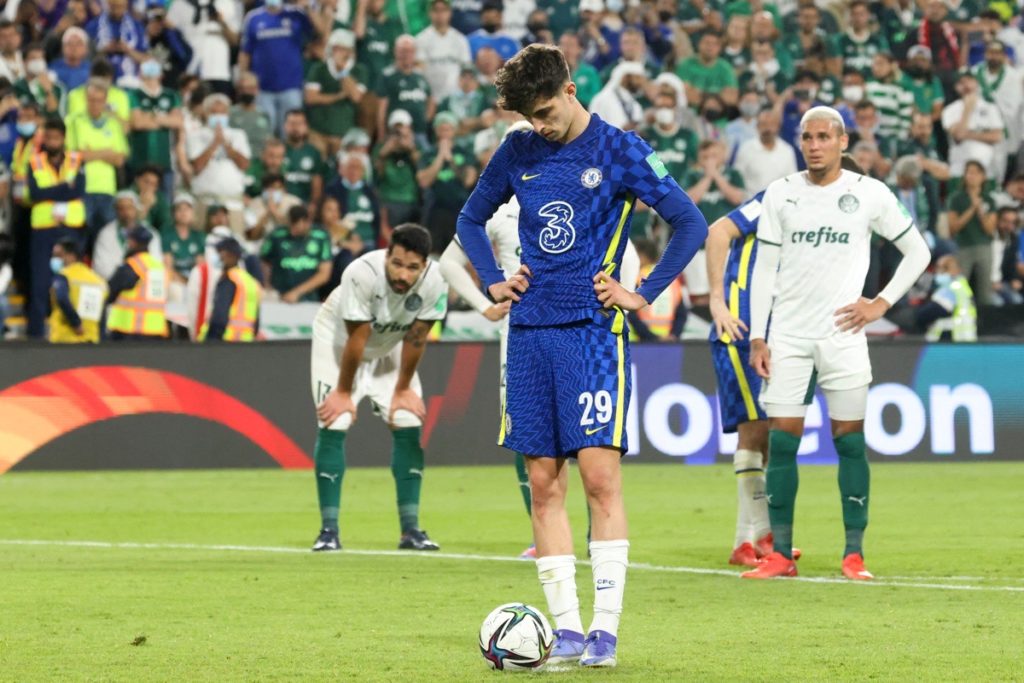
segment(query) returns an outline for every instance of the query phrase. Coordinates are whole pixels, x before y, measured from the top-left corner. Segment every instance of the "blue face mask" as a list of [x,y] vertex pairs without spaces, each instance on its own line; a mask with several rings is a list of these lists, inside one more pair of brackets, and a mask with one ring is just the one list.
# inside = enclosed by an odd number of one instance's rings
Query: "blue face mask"
[[60,272],[63,268],[64,264],[63,260],[59,257],[53,256],[50,260],[50,267],[52,272],[56,274]]
[[16,128],[19,135],[23,137],[31,137],[35,132],[37,128],[37,124],[34,122],[17,122]]
[[145,61],[140,67],[140,74],[142,78],[159,78],[162,73],[162,69],[159,63],[155,61]]
[[952,282],[952,276],[948,273],[939,273],[934,276],[934,281],[937,287],[942,288],[948,287]]
[[268,8],[273,8],[277,9],[281,8],[283,4],[283,0],[265,0],[265,6]]
[[228,115],[220,114],[212,114],[207,117],[208,126],[213,129],[219,127],[223,129],[227,129],[229,124],[229,119]]

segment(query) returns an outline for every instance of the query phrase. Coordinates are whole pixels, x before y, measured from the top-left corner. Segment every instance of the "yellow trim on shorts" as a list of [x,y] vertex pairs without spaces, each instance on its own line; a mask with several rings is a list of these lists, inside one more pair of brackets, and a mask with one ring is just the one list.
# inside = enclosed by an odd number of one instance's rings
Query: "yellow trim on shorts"
[[747,413],[749,421],[755,421],[759,419],[754,398],[746,377],[737,348],[730,343],[726,346],[733,369],[736,375],[738,383]]
[[506,408],[505,401],[502,401],[501,405],[500,426],[497,444],[501,447],[504,443],[506,436]]
[[748,285],[748,274],[750,261],[755,243],[755,234],[752,233],[746,237],[744,245],[741,254],[738,277],[737,280],[738,284],[741,289],[746,289]]
[[625,411],[624,395],[625,391],[625,336],[624,332],[625,322],[625,315],[621,309],[617,309],[615,319],[611,330],[617,335],[617,387],[616,406],[612,445],[617,448],[621,448],[623,434]]
[[603,263],[603,268],[610,276],[609,266],[611,266],[611,271],[614,271],[615,264],[613,260],[620,244],[624,226],[632,208],[635,198],[631,193],[627,193],[619,221],[610,244],[606,252]]

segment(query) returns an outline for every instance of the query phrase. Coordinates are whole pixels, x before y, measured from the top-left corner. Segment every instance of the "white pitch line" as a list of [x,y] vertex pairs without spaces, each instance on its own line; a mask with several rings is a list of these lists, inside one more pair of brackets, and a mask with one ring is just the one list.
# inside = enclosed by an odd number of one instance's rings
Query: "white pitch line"
[[[215,551],[311,555],[311,550],[293,547],[210,544],[119,542],[73,540],[0,539],[0,545],[27,546],[52,546],[115,549],[137,549]],[[898,577],[873,581],[853,582],[844,578],[799,576],[781,580],[787,581],[820,584],[832,584],[915,588],[954,591],[973,591],[1024,592],[1024,587],[999,585],[946,584],[930,581],[919,581],[930,577]],[[346,555],[473,561],[478,562],[503,562],[522,563],[522,559],[516,557],[455,553],[431,552],[411,553],[407,551],[387,550],[346,549],[337,554],[340,558]],[[657,565],[646,563],[630,563],[630,569],[650,572],[739,577],[739,572],[722,569]],[[981,577],[936,577],[941,579],[1014,580],[1021,580],[1016,578],[1001,579]],[[581,561],[582,566],[590,563]]]

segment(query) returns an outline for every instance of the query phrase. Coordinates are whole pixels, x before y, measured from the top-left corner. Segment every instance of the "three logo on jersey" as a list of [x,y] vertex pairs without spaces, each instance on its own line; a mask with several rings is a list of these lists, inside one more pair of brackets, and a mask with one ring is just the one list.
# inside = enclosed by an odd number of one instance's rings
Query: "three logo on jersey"
[[[539,246],[546,252],[553,254],[560,254],[565,252],[573,246],[576,236],[576,229],[572,222],[574,215],[574,210],[568,202],[561,200],[555,200],[542,206],[538,213],[542,217],[548,219],[546,226],[540,231],[539,240]],[[603,180],[603,174],[600,169],[594,167],[586,169],[581,175],[580,181],[583,186],[589,189],[593,189],[599,186]],[[541,173],[531,174],[523,173],[521,179],[525,182],[538,177]]]

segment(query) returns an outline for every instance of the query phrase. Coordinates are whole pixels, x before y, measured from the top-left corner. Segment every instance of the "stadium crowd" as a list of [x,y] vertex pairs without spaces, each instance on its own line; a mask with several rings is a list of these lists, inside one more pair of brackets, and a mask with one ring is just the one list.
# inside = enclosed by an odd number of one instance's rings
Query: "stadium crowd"
[[[1024,38],[1019,1],[839,0],[323,0],[243,2],[222,0],[8,0],[0,10],[0,151],[5,227],[0,236],[0,321],[6,300],[22,303],[26,336],[66,341],[169,336],[163,304],[184,301],[197,321],[191,336],[241,341],[256,338],[260,301],[320,301],[337,285],[348,262],[386,242],[394,226],[417,221],[429,229],[437,255],[453,239],[457,215],[509,125],[520,117],[496,108],[495,74],[505,61],[530,42],[556,43],[567,57],[581,102],[611,124],[640,132],[711,223],[772,182],[803,167],[796,136],[800,116],[815,104],[834,106],[847,122],[852,156],[867,174],[889,184],[933,250],[933,266],[891,316],[905,331],[922,333],[941,317],[973,324],[976,308],[1024,303],[1024,249],[1020,237],[1024,207]],[[643,339],[679,337],[688,307],[706,305],[709,288],[701,253],[661,305],[649,307]],[[655,262],[668,228],[642,205],[633,219],[631,236],[645,264]],[[866,297],[877,294],[893,271],[900,253],[880,240],[874,246]]]

